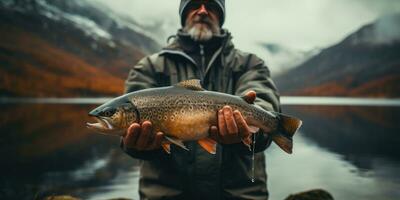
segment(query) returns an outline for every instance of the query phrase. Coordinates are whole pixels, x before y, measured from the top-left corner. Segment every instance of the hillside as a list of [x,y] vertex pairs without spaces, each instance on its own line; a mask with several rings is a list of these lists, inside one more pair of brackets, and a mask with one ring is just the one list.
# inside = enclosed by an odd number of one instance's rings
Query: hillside
[[318,54],[294,69],[276,78],[277,84],[283,95],[325,96],[350,96],[373,97],[400,97],[400,29],[400,15],[391,15],[382,18],[371,24],[366,25],[337,44],[333,46],[323,50]]
[[0,96],[39,97],[69,97],[117,95],[123,93],[123,82],[127,75],[130,67],[146,54],[156,51],[160,46],[149,37],[135,29],[132,22],[107,12],[83,1],[44,1],[30,1],[22,4],[18,1],[8,1],[0,2]]

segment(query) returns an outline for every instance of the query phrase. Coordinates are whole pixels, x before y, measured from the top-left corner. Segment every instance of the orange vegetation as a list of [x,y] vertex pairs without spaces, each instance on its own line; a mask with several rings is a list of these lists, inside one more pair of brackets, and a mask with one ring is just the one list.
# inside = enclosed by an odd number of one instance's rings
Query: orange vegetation
[[329,82],[319,85],[296,90],[288,93],[284,93],[284,95],[314,96],[341,96],[364,97],[374,97],[389,98],[398,97],[400,94],[398,93],[400,90],[400,75],[395,74],[378,78],[374,80],[367,82],[356,87],[350,87],[349,81],[341,81]]
[[395,75],[391,75],[374,80],[366,83],[350,91],[350,95],[355,96],[359,96],[380,97],[384,97],[388,98],[399,97],[400,87],[400,74],[393,74]]
[[82,58],[77,55],[72,54],[62,49],[55,47],[45,40],[34,34],[26,32],[18,28],[12,27],[4,27],[0,26],[1,35],[0,46],[0,60],[3,60],[0,64],[0,91],[5,91],[13,95],[18,96],[38,97],[51,96],[59,97],[76,96],[111,95],[117,95],[123,93],[123,79],[88,63]]

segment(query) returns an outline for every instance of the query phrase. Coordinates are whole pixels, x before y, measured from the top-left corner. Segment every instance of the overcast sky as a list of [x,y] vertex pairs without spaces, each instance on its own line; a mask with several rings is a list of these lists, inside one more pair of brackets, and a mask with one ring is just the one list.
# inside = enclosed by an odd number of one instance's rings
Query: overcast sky
[[[230,30],[234,38],[234,42],[237,47],[243,50],[256,53],[263,58],[263,50],[258,43],[276,43],[296,49],[308,50],[316,47],[320,48],[327,47],[338,42],[351,33],[357,30],[363,25],[373,21],[382,15],[396,12],[400,12],[400,0],[249,0],[245,1],[241,0],[226,0],[227,12],[226,22],[224,27]],[[179,19],[178,12],[179,0],[89,0],[95,2],[100,2],[118,12],[131,16],[137,21],[144,24],[153,24],[162,21],[165,32],[164,36],[174,34],[179,26]]]

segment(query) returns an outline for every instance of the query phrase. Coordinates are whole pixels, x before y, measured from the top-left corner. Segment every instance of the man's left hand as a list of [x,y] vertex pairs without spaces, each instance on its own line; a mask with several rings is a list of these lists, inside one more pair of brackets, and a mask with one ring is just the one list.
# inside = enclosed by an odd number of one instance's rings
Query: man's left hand
[[[234,110],[229,106],[225,106],[220,110],[218,112],[218,127],[213,125],[210,129],[210,137],[215,140],[221,143],[226,144],[232,144],[241,142],[244,139],[248,138],[250,134],[250,129],[247,123],[240,112],[239,110]],[[256,93],[253,91],[249,91],[251,92],[246,93],[245,98],[248,103],[253,103],[256,97]]]

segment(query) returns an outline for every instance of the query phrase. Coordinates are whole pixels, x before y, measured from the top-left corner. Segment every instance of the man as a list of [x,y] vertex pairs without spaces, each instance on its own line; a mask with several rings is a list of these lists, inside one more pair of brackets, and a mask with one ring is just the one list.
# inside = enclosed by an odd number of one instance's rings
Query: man
[[[195,142],[189,142],[185,144],[191,151],[186,151],[172,145],[170,154],[165,153],[160,146],[164,133],[153,133],[151,122],[146,121],[141,124],[131,124],[120,145],[126,153],[135,158],[141,159],[139,192],[142,199],[268,199],[265,159],[263,151],[270,145],[271,141],[266,134],[256,133],[255,153],[254,182],[251,181],[252,175],[252,152],[240,141],[251,133],[240,112],[234,111],[228,105],[218,112],[218,126],[210,127],[210,136],[219,142],[216,155],[210,154],[204,150]],[[279,99],[276,89],[270,77],[270,73],[263,61],[254,55],[235,49],[228,31],[221,28],[225,19],[225,0],[182,0],[179,11],[181,19],[182,28],[177,34],[172,42],[160,52],[144,58],[135,66],[131,70],[126,83],[126,93],[142,89],[171,85],[183,80],[194,79],[200,79],[205,89],[238,95],[246,94],[247,100],[267,110],[274,111],[280,111]]]

